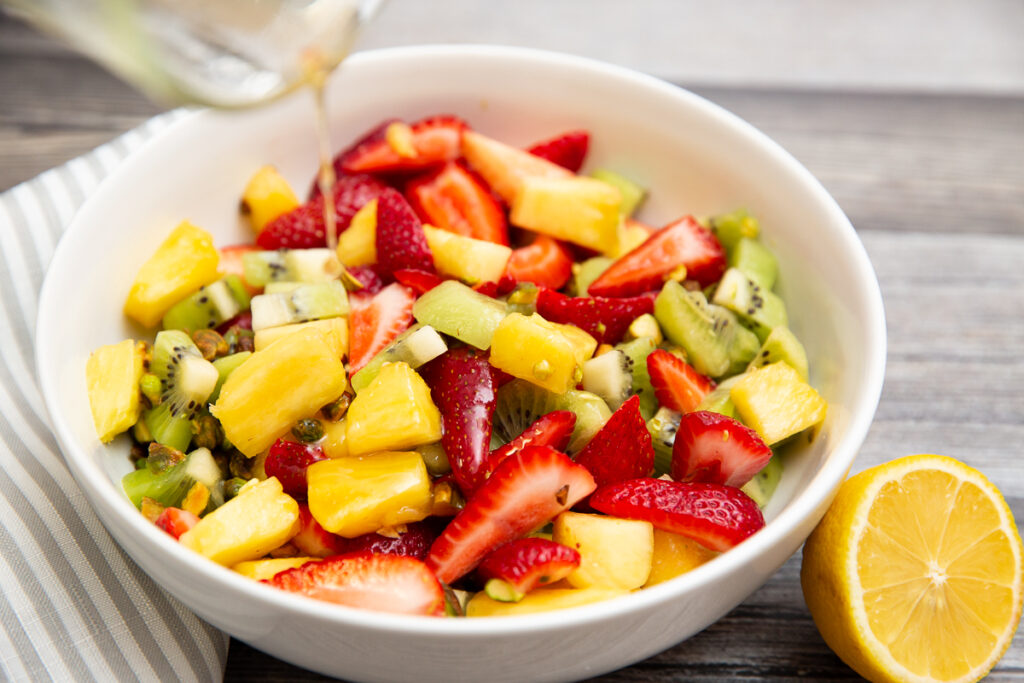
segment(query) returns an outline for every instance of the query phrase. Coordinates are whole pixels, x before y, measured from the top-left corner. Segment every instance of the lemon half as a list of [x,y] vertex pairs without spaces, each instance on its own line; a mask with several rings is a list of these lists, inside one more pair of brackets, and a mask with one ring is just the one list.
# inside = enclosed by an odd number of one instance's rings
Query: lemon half
[[1022,602],[1022,544],[1013,516],[998,490],[981,473],[950,457],[916,454],[865,471],[844,482],[826,515],[805,544],[801,580],[807,605],[826,643],[852,668],[871,681],[975,681],[985,676],[1006,650],[1020,621]]

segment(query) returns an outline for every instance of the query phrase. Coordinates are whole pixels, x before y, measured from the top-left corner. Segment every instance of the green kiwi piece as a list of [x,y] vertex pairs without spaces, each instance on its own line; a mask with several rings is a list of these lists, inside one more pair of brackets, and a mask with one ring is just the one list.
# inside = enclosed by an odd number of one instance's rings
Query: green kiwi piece
[[193,294],[174,305],[164,316],[162,322],[163,328],[169,330],[183,330],[194,331],[207,328],[212,328],[233,317],[249,307],[250,298],[238,275],[229,275],[201,288]]
[[334,280],[329,282],[303,284],[289,291],[255,296],[251,301],[252,327],[254,331],[290,324],[324,319],[346,315],[350,309],[346,291],[340,281]]
[[415,324],[396,338],[392,343],[380,351],[362,368],[351,377],[352,389],[358,393],[370,385],[377,376],[385,363],[394,362],[404,362],[414,369],[418,368],[447,351],[447,344],[438,332],[428,325]]
[[584,390],[596,394],[605,400],[611,410],[615,411],[632,395],[633,375],[632,368],[633,362],[622,350],[614,349],[588,360],[583,365],[583,373],[582,384]]
[[326,282],[336,279],[340,274],[340,265],[334,252],[327,248],[314,248],[310,249],[284,249],[273,251],[247,251],[242,257],[245,280],[254,287],[265,287],[268,283],[285,281],[309,283]]
[[743,238],[738,241],[729,254],[728,265],[741,271],[749,278],[757,283],[765,290],[772,290],[778,277],[778,263],[773,253],[766,247],[757,241],[749,238]]
[[218,379],[214,389],[208,400],[211,404],[216,401],[224,384],[231,373],[253,354],[247,350],[216,359],[212,363],[218,372]]
[[563,394],[555,394],[522,379],[515,379],[501,387],[498,392],[493,420],[494,429],[500,439],[507,443],[518,436],[538,418],[556,410],[568,410],[575,413],[577,420],[567,451],[572,454],[582,449],[607,421],[611,414],[607,404],[601,397],[586,391],[569,390]]
[[780,361],[785,362],[795,369],[804,381],[808,381],[808,363],[805,350],[801,343],[788,327],[782,326],[776,326],[764,341],[760,350],[748,366],[748,371],[762,367]]
[[573,275],[571,282],[571,287],[572,293],[576,296],[587,296],[589,287],[614,261],[614,259],[601,256],[596,256],[586,260],[581,263],[572,265]]
[[729,378],[721,382],[710,392],[704,397],[698,406],[697,410],[713,412],[718,413],[739,420],[735,406],[732,401],[730,395],[730,390],[744,375],[740,374]]
[[197,482],[204,484],[211,492],[211,507],[215,507],[223,503],[223,483],[221,471],[210,451],[205,448],[198,448],[187,455],[183,461],[162,471],[154,467],[145,467],[126,474],[122,479],[122,487],[129,498],[136,507],[141,507],[143,497],[148,497],[167,507],[179,507],[191,487]]
[[640,412],[644,419],[650,419],[658,408],[657,400],[651,382],[647,366],[647,358],[657,347],[654,337],[639,337],[639,338],[618,344],[615,348],[623,352],[629,361],[629,370],[632,375],[631,393],[640,396]]
[[737,268],[730,268],[725,273],[717,286],[712,303],[728,309],[735,313],[746,327],[754,332],[760,341],[764,341],[775,327],[788,325],[788,317],[782,299],[750,278]]
[[490,347],[495,329],[508,312],[505,303],[482,294],[455,280],[448,280],[419,297],[413,306],[413,315],[418,322],[432,327],[437,331],[456,338],[479,349],[485,350]]
[[740,489],[749,496],[759,507],[764,508],[774,493],[781,478],[783,466],[778,455],[774,455],[769,461],[767,465],[746,484]]
[[613,171],[601,168],[591,172],[591,177],[616,187],[620,192],[622,197],[621,214],[626,217],[631,216],[643,201],[646,195],[646,190],[631,180]]
[[745,208],[741,208],[732,212],[715,216],[710,219],[709,228],[718,239],[727,252],[731,251],[742,238],[756,239],[760,232],[759,223],[756,218],[749,214]]
[[177,330],[163,330],[156,335],[149,370],[160,379],[162,384],[161,407],[166,406],[171,415],[188,419],[194,416],[199,409],[204,408],[219,379],[219,373],[210,361],[205,360],[191,338],[184,332]]
[[647,428],[651,436],[655,454],[654,465],[654,476],[658,477],[671,472],[671,465],[674,442],[681,420],[681,413],[662,406],[657,411],[652,418],[647,421]]
[[173,416],[166,404],[161,404],[144,412],[141,419],[144,423],[151,440],[171,447],[181,451],[187,450],[192,438],[191,421],[187,418]]

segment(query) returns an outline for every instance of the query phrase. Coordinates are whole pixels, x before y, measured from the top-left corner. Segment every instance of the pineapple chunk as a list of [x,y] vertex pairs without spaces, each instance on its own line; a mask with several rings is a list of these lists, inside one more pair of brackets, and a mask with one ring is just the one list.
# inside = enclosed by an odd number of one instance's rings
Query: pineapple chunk
[[827,403],[812,387],[801,379],[799,373],[785,362],[776,362],[745,374],[730,390],[730,396],[742,421],[757,432],[769,446],[823,421],[827,411]]
[[596,348],[596,340],[576,328],[567,333],[566,327],[549,322],[536,313],[528,317],[514,313],[504,318],[495,330],[492,340],[490,362],[495,367],[558,394],[562,394],[576,385],[581,377],[583,361],[591,356]]
[[354,398],[346,414],[348,450],[351,455],[356,456],[379,451],[405,449],[441,440],[441,427],[440,414],[431,397],[429,388],[419,375],[406,363],[386,363],[371,384]]
[[494,600],[481,591],[472,597],[465,608],[467,617],[510,616],[565,609],[610,599],[627,594],[627,590],[602,587],[591,587],[582,589],[562,588],[539,588],[529,592],[520,602],[502,602]]
[[258,559],[287,542],[298,530],[299,510],[296,501],[283,492],[282,486],[275,476],[241,493],[203,518],[191,529],[180,537],[180,543],[216,562],[229,567],[245,561]]
[[417,452],[381,452],[370,456],[350,457],[319,461],[307,469],[309,509],[314,519],[327,531],[351,538],[384,528],[422,520],[429,516],[432,506],[431,482],[423,460]]
[[524,180],[511,208],[510,219],[513,224],[611,255],[618,252],[621,197],[619,190],[607,183],[586,177],[552,178],[531,177]]
[[312,329],[325,333],[330,333],[334,331],[342,342],[341,351],[342,356],[347,355],[349,336],[347,318],[343,317],[336,317],[323,320],[319,320],[302,323],[297,323],[262,329],[255,332],[253,341],[255,351],[260,351],[265,349],[271,344],[281,338],[302,330]]
[[468,162],[485,180],[490,187],[509,204],[513,203],[525,179],[531,177],[573,178],[573,174],[560,166],[522,150],[469,130],[465,130],[462,137],[462,151]]
[[319,444],[328,458],[340,458],[349,456],[349,452],[347,442],[347,427],[345,418],[335,422],[327,420],[322,421],[324,434],[324,438]]
[[512,252],[510,247],[453,233],[427,225],[423,226],[429,248],[434,258],[435,265],[440,273],[454,277],[471,285],[483,282],[498,281],[503,275]]
[[338,238],[337,256],[340,262],[347,267],[355,267],[373,264],[377,262],[376,241],[376,214],[377,200],[373,199],[362,207],[353,217],[348,227]]
[[219,252],[214,246],[212,237],[205,231],[184,220],[139,269],[124,306],[124,313],[148,328],[155,327],[172,306],[200,288],[218,279]]
[[290,557],[286,558],[278,558],[254,560],[241,562],[231,567],[234,571],[247,577],[258,581],[268,580],[280,572],[293,568],[299,567],[311,561],[320,561],[321,558],[311,557]]
[[299,206],[299,201],[292,188],[273,166],[268,165],[259,169],[249,181],[244,191],[241,203],[242,214],[246,214],[254,231],[259,234],[269,222]]
[[708,549],[695,541],[684,536],[659,529],[654,528],[652,570],[644,587],[652,586],[674,578],[695,568],[715,557],[720,553]]
[[135,424],[140,415],[139,382],[144,372],[142,347],[129,339],[118,343],[101,347],[92,353],[86,363],[86,376],[88,395],[95,428],[101,442],[106,443]]
[[653,527],[649,522],[623,519],[601,515],[564,512],[555,519],[553,530],[553,540],[576,550],[581,554],[581,564],[565,579],[576,588],[600,587],[627,590],[639,588],[645,584],[651,572],[653,555]]
[[267,449],[299,419],[312,415],[323,406],[339,397],[347,388],[347,378],[342,356],[345,342],[335,329],[328,332],[307,328],[283,337],[250,357],[234,370],[225,382],[216,403],[211,408],[211,412],[220,420],[228,440],[245,455],[252,458]]
[[617,248],[609,255],[614,258],[618,258],[638,247],[648,239],[654,230],[640,222],[627,217],[619,228],[619,240]]

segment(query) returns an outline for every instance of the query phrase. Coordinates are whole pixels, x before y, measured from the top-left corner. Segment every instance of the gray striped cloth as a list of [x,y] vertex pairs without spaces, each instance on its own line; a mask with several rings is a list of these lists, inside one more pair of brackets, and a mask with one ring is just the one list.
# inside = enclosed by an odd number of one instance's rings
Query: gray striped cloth
[[67,469],[52,433],[35,377],[34,342],[39,289],[58,240],[77,209],[114,167],[145,139],[183,114],[172,111],[85,155],[0,194],[0,680],[37,681],[222,680],[229,641],[224,634],[199,619],[154,583],[110,538]]

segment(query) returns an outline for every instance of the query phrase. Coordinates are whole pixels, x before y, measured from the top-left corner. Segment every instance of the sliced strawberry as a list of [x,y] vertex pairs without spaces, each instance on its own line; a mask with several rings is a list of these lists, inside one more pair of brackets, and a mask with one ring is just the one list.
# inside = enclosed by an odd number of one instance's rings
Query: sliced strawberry
[[364,551],[332,557],[281,572],[266,582],[272,586],[316,599],[361,609],[406,614],[440,616],[444,614],[444,591],[437,579],[424,563],[416,558],[398,555],[373,554]]
[[381,273],[389,275],[398,269],[416,269],[428,272],[435,272],[433,259],[419,218],[402,195],[393,189],[389,189],[378,197],[376,231],[376,248],[378,256],[377,268]]
[[415,269],[402,269],[394,272],[393,275],[398,282],[412,289],[417,295],[421,295],[432,289],[444,281],[441,277],[431,272]]
[[567,456],[551,448],[530,446],[504,460],[445,529],[432,546],[426,562],[442,582],[451,583],[475,568],[488,553],[500,545],[520,537],[543,525],[593,491],[595,487],[593,478],[584,467],[575,463]]
[[587,468],[593,476],[598,487],[621,481],[649,476],[653,470],[654,460],[652,440],[639,409],[639,396],[632,396],[615,411],[604,425],[576,457],[576,462]]
[[571,277],[573,260],[567,249],[555,239],[544,235],[537,235],[531,244],[514,250],[506,267],[506,274],[518,282],[532,282],[541,287],[546,287],[556,290],[562,288]]
[[244,286],[250,295],[258,294],[262,291],[262,287],[256,287],[249,284],[245,279],[245,271],[243,263],[243,255],[253,251],[262,251],[261,247],[251,244],[242,244],[223,247],[219,250],[220,254],[220,258],[218,268],[220,272],[226,275],[232,274],[237,276],[241,279]]
[[647,368],[656,397],[660,405],[680,413],[689,413],[697,409],[703,399],[713,389],[711,380],[697,372],[694,368],[673,354],[663,349],[657,349],[647,356]]
[[424,222],[451,232],[477,239],[508,245],[508,228],[504,210],[486,185],[473,173],[457,162],[449,162],[436,171],[412,181],[406,187],[405,196]]
[[528,148],[530,153],[552,162],[574,173],[578,172],[582,166],[589,147],[589,133],[584,130],[567,132],[551,139],[539,142]]
[[156,526],[163,530],[176,539],[192,528],[200,521],[199,517],[192,513],[175,507],[167,507],[160,514],[155,521]]
[[560,451],[564,451],[570,440],[577,419],[575,413],[567,410],[561,410],[548,413],[540,417],[529,426],[516,438],[491,452],[489,458],[490,468],[492,472],[501,461],[528,446],[545,446]]
[[736,420],[727,416],[707,411],[695,411],[683,415],[675,439],[672,456],[671,477],[678,481],[706,482],[736,487],[742,486],[767,465],[773,453],[757,433]]
[[551,322],[571,324],[582,329],[590,334],[600,343],[614,344],[620,341],[627,330],[631,322],[641,315],[654,312],[654,301],[648,296],[615,298],[591,297],[568,297],[550,289],[540,289],[536,303],[537,311],[540,315]]
[[486,354],[470,347],[463,347],[450,350],[421,368],[421,374],[431,388],[431,395],[441,415],[443,431],[441,443],[448,457],[456,482],[465,496],[471,497],[489,474],[489,447],[492,430],[492,420],[495,407],[497,386]]
[[353,148],[343,153],[335,163],[343,173],[388,172],[421,170],[459,158],[462,131],[467,128],[467,124],[456,116],[442,115],[424,119],[410,125],[412,146],[415,152],[414,156],[401,156],[387,141],[387,125],[382,125],[372,131]]
[[394,282],[373,295],[357,293],[350,296],[350,346],[349,351],[350,373],[354,374],[379,352],[412,324],[413,320],[412,308],[416,298],[413,290]]
[[406,529],[395,537],[387,536],[377,533],[369,533],[350,539],[343,539],[346,552],[354,552],[363,551],[378,554],[403,555],[423,560],[427,557],[430,547],[437,536],[437,532],[432,524],[424,521],[407,524]]
[[491,598],[508,601],[517,601],[534,588],[556,582],[564,578],[580,565],[581,558],[579,552],[569,547],[544,538],[523,538],[509,542],[487,555],[479,565],[478,572],[487,582],[486,591]]
[[589,504],[593,509],[615,517],[648,521],[657,528],[686,536],[712,550],[721,551],[728,550],[765,526],[764,519],[756,503],[738,488],[714,484],[680,482],[648,478],[625,481],[601,487],[590,496]]
[[[256,242],[261,248],[270,250],[284,248],[309,248],[326,246],[326,231],[324,219],[324,200],[322,196],[317,196],[306,203],[270,222],[257,237]],[[368,174],[338,177],[333,193],[337,230],[339,234],[349,227],[352,218],[365,204],[381,195],[389,186]]]
[[347,549],[347,539],[324,529],[313,517],[306,502],[299,502],[299,508],[298,533],[289,541],[305,556],[324,558],[345,553]]
[[509,294],[515,287],[518,282],[506,274],[501,277],[499,281],[495,282],[491,281],[479,283],[473,286],[473,289],[487,296],[495,298]]
[[[333,160],[333,166],[337,178],[347,174],[342,167],[342,160],[362,147],[367,147],[385,141],[387,128],[392,123],[399,122],[398,118],[391,118],[385,120],[359,138],[348,147],[337,154]],[[309,200],[321,194],[317,175],[313,180],[309,194]]]
[[347,267],[348,274],[358,281],[363,287],[357,291],[359,295],[371,294],[375,294],[384,288],[384,282],[377,270],[372,266],[356,266],[354,267]]
[[661,288],[665,279],[680,266],[685,266],[687,278],[697,281],[704,288],[720,279],[726,268],[725,253],[721,245],[713,234],[699,225],[691,216],[686,216],[658,230],[640,245],[617,260],[589,286],[588,292],[595,296],[623,297],[640,294]]
[[307,480],[306,471],[309,466],[315,462],[328,459],[322,448],[314,443],[302,443],[278,439],[270,448],[264,463],[264,469],[268,477],[277,477],[281,484],[284,492],[297,499],[305,499],[307,492]]

